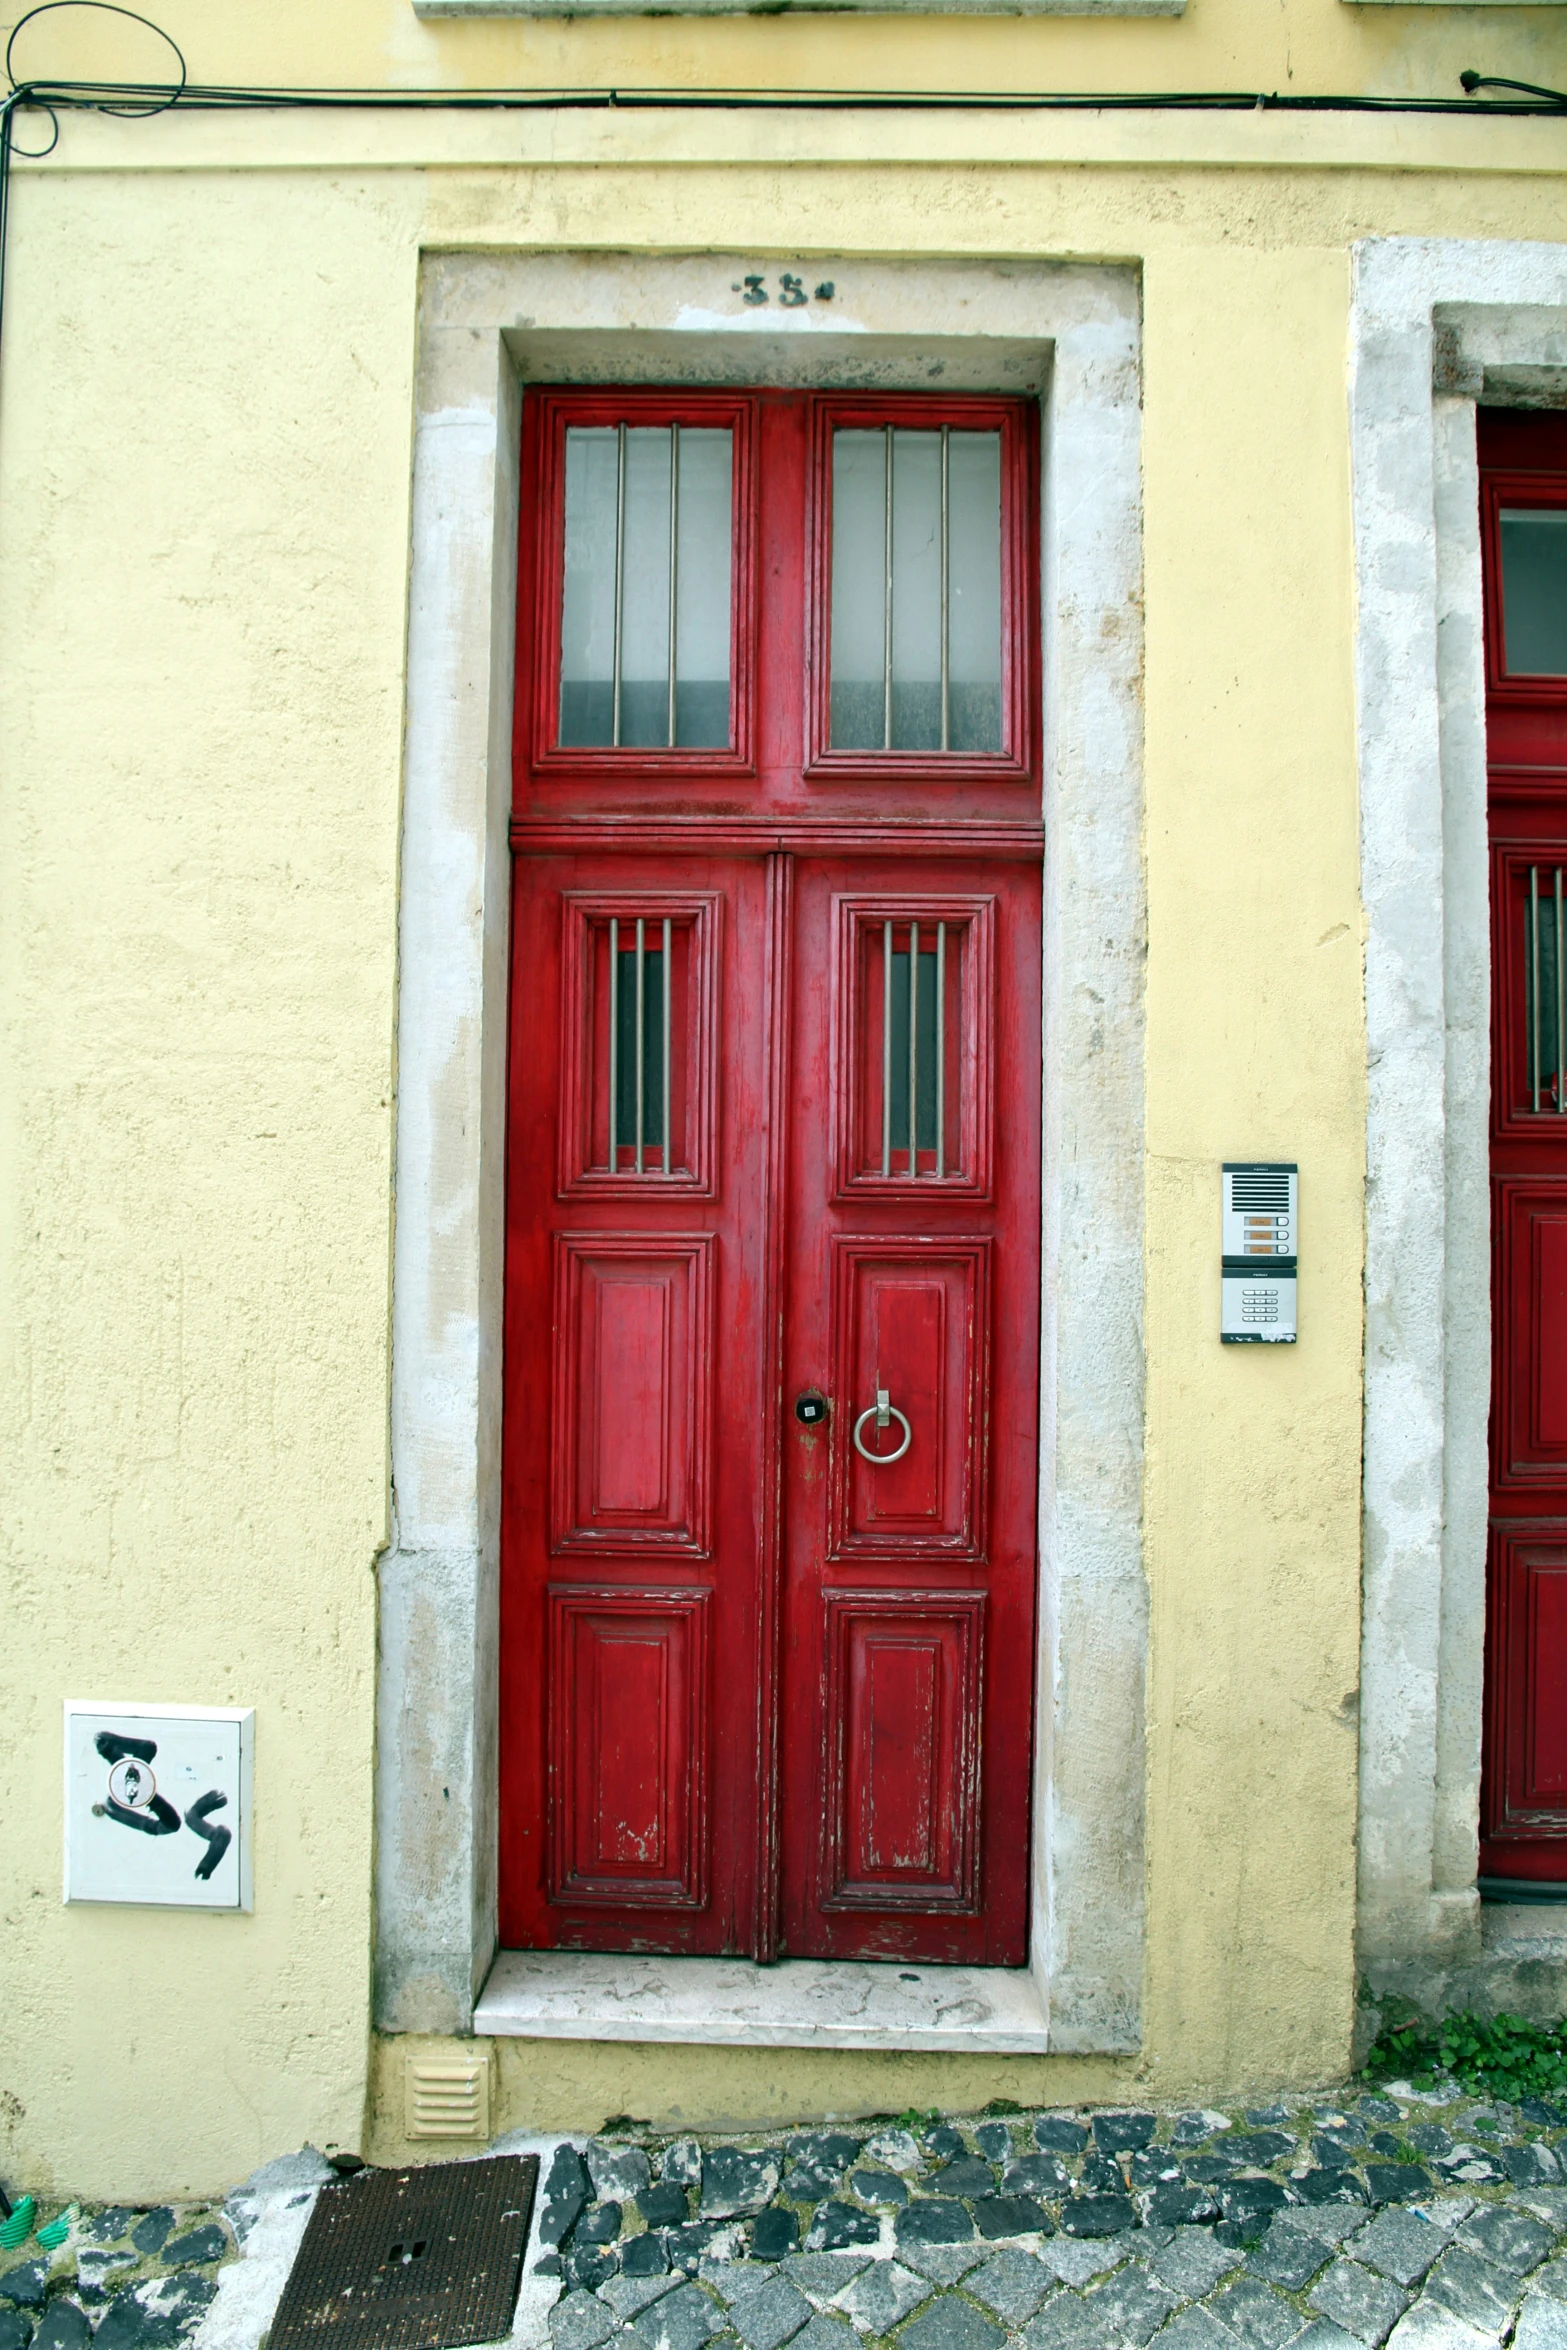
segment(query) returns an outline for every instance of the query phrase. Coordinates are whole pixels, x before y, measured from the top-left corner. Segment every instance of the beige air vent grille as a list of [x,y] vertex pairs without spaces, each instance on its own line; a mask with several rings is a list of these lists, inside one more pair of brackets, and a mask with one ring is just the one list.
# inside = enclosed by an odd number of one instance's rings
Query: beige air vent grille
[[405,2061],[405,2134],[410,2139],[454,2138],[483,2140],[489,2137],[489,2060],[487,2055],[459,2059],[426,2057],[410,2054]]

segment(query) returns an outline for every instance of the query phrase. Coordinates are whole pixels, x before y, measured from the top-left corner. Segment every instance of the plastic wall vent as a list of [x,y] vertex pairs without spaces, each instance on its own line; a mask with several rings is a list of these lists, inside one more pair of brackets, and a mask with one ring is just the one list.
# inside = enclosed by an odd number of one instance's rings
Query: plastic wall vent
[[405,2134],[410,2140],[427,2139],[487,2140],[490,2134],[489,2108],[490,2064],[487,2055],[455,2060],[424,2058],[411,2054],[405,2060]]

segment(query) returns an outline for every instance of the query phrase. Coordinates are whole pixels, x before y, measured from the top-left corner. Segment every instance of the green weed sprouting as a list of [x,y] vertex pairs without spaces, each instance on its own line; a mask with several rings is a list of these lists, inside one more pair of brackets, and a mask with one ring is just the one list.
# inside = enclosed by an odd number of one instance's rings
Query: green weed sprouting
[[1515,2102],[1531,2097],[1559,2097],[1567,2093],[1567,2020],[1542,2025],[1506,2013],[1487,2019],[1469,2011],[1434,2020],[1403,2007],[1383,2024],[1363,2071],[1367,2081],[1407,2078],[1414,2087],[1429,2087],[1440,2075],[1452,2076],[1464,2089]]

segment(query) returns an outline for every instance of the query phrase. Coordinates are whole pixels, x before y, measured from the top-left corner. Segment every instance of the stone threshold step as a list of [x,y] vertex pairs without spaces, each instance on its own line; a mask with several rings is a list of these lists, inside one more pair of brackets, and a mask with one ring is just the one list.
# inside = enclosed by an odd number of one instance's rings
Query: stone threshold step
[[865,2049],[946,2050],[960,2053],[1043,2054],[1049,2046],[1047,2009],[1039,1984],[1028,1969],[791,1960],[763,1967],[747,1960],[513,1951],[498,1954],[474,2014],[476,2035],[717,2045],[828,2046]]

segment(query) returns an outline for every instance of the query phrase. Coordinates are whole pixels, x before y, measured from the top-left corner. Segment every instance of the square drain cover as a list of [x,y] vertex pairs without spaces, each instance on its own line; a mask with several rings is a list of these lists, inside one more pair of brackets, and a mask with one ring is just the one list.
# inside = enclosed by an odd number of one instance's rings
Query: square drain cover
[[365,2170],[320,2191],[270,2330],[269,2350],[443,2350],[445,2346],[497,2341],[511,2330],[538,2173],[537,2157],[501,2156],[400,2170]]

